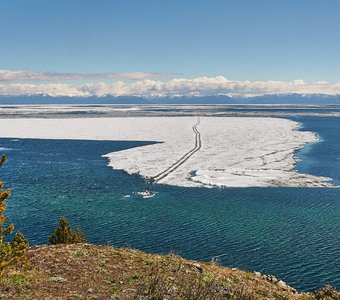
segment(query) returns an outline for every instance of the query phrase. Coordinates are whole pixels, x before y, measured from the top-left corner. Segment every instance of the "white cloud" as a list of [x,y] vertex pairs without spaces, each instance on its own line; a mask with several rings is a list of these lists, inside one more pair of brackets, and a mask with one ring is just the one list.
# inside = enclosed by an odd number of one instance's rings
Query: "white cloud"
[[269,94],[288,94],[292,93],[305,94],[326,94],[331,95],[340,94],[340,83],[315,82],[309,83],[299,80],[289,82],[281,81],[232,81],[222,76],[204,77],[193,79],[175,79],[165,82],[161,81],[147,80],[139,81],[131,83],[126,83],[121,81],[110,84],[101,83],[89,84],[82,86],[81,90],[86,93],[97,96],[110,95],[120,96],[122,95],[126,96],[130,95],[146,97],[159,97],[166,96],[170,97],[177,96],[198,96],[227,95],[237,97],[248,97]]
[[43,94],[51,96],[69,96],[71,97],[78,96],[82,97],[87,96],[92,96],[83,92],[78,87],[66,84],[44,84],[40,85],[28,84],[15,84],[1,85],[0,83],[0,95],[13,96],[26,95]]
[[20,82],[24,83],[29,82],[46,82],[57,81],[80,80],[98,80],[103,79],[126,80],[143,80],[149,78],[157,78],[172,77],[176,74],[171,73],[151,72],[141,72],[119,73],[67,73],[45,72],[40,72],[20,70],[16,71],[10,70],[0,70],[0,82],[11,83],[16,83]]
[[[327,82],[306,82],[302,80],[288,81],[232,81],[220,75],[215,77],[203,77],[192,79],[187,79],[179,78],[166,81],[146,79],[142,78],[131,82],[127,78],[118,80],[111,83],[95,82],[78,85],[59,83],[34,84],[22,83],[11,83],[19,80],[7,79],[7,84],[0,84],[0,95],[21,95],[44,94],[52,96],[77,96],[81,97],[92,96],[102,96],[106,95],[121,96],[162,97],[195,96],[227,95],[235,97],[247,97],[264,95],[269,94],[289,94],[293,93],[302,94],[322,94],[331,95],[340,94],[340,82],[331,83]],[[34,81],[33,79],[27,81]]]

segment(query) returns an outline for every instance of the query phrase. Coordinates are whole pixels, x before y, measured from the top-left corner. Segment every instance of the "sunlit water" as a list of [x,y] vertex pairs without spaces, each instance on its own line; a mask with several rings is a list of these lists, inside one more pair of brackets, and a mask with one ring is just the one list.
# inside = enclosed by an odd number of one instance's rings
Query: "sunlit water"
[[[0,171],[0,176],[12,190],[8,213],[18,229],[24,232],[31,244],[45,244],[60,215],[66,216],[73,225],[82,227],[90,242],[137,248],[150,252],[168,253],[172,251],[187,258],[210,261],[215,256],[220,264],[258,271],[276,276],[297,288],[305,290],[316,289],[328,283],[340,289],[340,189],[314,188],[237,188],[223,189],[185,188],[160,185],[149,185],[137,176],[131,176],[121,171],[113,170],[107,166],[107,159],[100,156],[110,152],[148,144],[144,142],[48,140],[26,139],[0,139],[0,150],[8,155],[9,160]],[[302,130],[312,130],[320,136],[322,141],[306,147],[297,156],[302,160],[296,167],[299,171],[332,177],[335,183],[340,183],[340,118],[330,117],[303,117],[295,119],[304,123]],[[159,193],[154,198],[144,199],[135,193],[147,188]]]

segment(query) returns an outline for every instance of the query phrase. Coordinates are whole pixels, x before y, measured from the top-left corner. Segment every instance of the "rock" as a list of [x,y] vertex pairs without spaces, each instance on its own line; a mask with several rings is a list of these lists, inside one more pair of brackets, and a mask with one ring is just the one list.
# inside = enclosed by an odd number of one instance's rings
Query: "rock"
[[192,264],[193,268],[200,273],[203,273],[203,269],[200,264],[196,263]]
[[[196,272],[203,273],[203,269],[199,263],[185,263],[185,265],[195,270]],[[187,273],[187,270],[186,271]]]
[[237,271],[237,268],[231,268],[232,271]]
[[82,299],[84,299],[84,297],[76,292],[73,292],[72,296],[75,297]]
[[89,288],[88,291],[88,293],[93,293],[93,289],[91,288]]
[[273,275],[269,275],[268,277],[267,275],[267,280],[268,280],[273,283],[278,283],[279,280],[274,276]]
[[123,293],[137,293],[138,291],[137,290],[132,288],[127,288],[129,289],[125,289],[124,288]]
[[277,285],[284,289],[288,289],[288,286],[284,281],[280,280],[277,282]]
[[257,271],[254,272],[255,276],[260,278],[262,275],[260,272],[255,272]]
[[63,283],[67,282],[67,279],[62,277],[57,276],[55,277],[50,277],[49,280],[50,281],[61,283]]

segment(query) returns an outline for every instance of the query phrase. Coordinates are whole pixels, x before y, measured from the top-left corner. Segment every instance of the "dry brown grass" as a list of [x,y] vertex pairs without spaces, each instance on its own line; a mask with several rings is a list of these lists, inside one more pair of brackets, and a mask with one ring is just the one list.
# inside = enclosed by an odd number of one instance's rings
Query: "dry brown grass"
[[284,287],[251,273],[222,267],[212,263],[199,263],[183,259],[174,255],[153,255],[130,249],[119,249],[106,246],[99,246],[83,244],[70,245],[46,246],[32,248],[29,252],[29,261],[31,265],[27,268],[13,269],[7,272],[0,280],[0,299],[117,299],[128,300],[133,299],[156,300],[161,299],[180,300],[250,299],[340,299],[339,294],[330,289],[321,291],[317,294],[302,293],[298,294],[288,287]]

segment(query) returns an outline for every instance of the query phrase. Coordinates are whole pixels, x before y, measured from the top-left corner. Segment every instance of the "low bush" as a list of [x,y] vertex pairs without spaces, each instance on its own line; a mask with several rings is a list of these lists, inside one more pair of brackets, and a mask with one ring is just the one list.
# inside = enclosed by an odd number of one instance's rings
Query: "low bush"
[[60,244],[71,244],[82,243],[86,242],[86,240],[85,236],[81,230],[80,228],[77,228],[75,232],[73,230],[71,226],[70,227],[67,220],[64,216],[59,219],[59,227],[55,229],[53,234],[48,238],[49,243],[53,245]]

